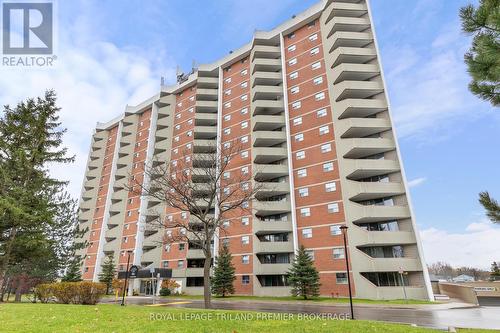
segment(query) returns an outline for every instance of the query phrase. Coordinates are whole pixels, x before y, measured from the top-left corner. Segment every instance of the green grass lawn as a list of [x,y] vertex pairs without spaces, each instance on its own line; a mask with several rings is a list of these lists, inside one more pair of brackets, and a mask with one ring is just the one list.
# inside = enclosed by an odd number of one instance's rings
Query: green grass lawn
[[[108,333],[119,332],[228,332],[257,332],[261,333],[272,332],[378,332],[385,333],[408,332],[412,333],[423,332],[439,332],[433,330],[402,325],[368,321],[330,320],[299,320],[296,316],[288,320],[281,320],[258,318],[263,315],[272,315],[253,312],[226,311],[214,310],[202,310],[161,307],[135,306],[131,305],[124,307],[103,304],[94,306],[54,304],[7,303],[0,305],[0,332],[35,332],[39,333],[50,332],[104,332]],[[152,314],[161,320],[151,320]],[[467,331],[470,333],[479,331]]]
[[[225,300],[229,301],[234,300],[245,300],[268,301],[304,301],[303,298],[290,296],[284,297],[272,297],[250,296],[229,296],[225,297],[213,297],[214,300]],[[392,304],[396,305],[401,304],[439,304],[439,302],[434,302],[422,300],[418,300],[410,299],[406,301],[402,299],[390,300],[382,300],[360,299],[353,299],[353,303],[358,304],[386,304],[390,305]],[[321,297],[316,298],[305,301],[307,302],[322,303],[349,303],[349,298],[341,298]],[[204,296],[186,295],[173,295],[164,297],[165,298],[175,298],[198,299],[202,299]]]

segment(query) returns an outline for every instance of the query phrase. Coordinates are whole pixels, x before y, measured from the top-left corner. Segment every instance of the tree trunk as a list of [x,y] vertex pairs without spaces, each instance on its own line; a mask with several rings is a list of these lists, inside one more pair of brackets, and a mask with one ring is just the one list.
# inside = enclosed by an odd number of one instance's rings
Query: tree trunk
[[0,268],[0,287],[2,290],[5,286],[6,274],[8,267],[15,237],[16,237],[17,231],[17,229],[15,225],[14,227],[12,227],[9,233],[8,239],[5,252],[3,256],[2,264]]
[[210,309],[211,307],[211,298],[210,277],[210,273],[211,257],[211,253],[210,248],[207,252],[206,250],[206,256],[204,264],[204,305],[206,309]]

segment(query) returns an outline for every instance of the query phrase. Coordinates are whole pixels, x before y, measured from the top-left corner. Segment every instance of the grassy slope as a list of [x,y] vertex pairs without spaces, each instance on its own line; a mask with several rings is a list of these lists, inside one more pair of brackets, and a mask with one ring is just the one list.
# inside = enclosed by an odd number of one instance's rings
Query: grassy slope
[[[405,332],[415,333],[422,332],[437,332],[432,330],[399,325],[365,321],[317,320],[256,320],[256,312],[216,311],[195,310],[163,307],[128,306],[122,307],[115,305],[104,305],[90,306],[51,304],[31,304],[27,303],[11,304],[0,304],[0,332],[104,332],[108,333],[117,332],[231,332],[374,332],[388,333]],[[182,315],[212,315],[213,320],[150,320],[151,313],[174,316],[178,318]],[[253,320],[229,320],[217,319],[216,314],[229,314],[235,319],[237,315],[253,315]]]

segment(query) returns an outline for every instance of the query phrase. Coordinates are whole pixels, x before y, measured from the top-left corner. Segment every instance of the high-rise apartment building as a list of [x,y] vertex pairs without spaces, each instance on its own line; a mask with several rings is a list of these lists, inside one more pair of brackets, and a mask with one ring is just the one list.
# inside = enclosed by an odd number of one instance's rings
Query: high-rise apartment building
[[[354,295],[360,298],[390,299],[403,297],[403,284],[409,298],[428,299],[432,294],[392,123],[369,7],[365,0],[324,0],[271,31],[255,33],[251,42],[213,64],[201,65],[183,81],[173,86],[162,86],[159,93],[135,107],[127,107],[123,115],[106,123],[99,123],[93,136],[82,192],[79,218],[82,226],[90,228],[85,238],[90,244],[82,253],[85,257],[82,268],[84,279],[96,280],[105,255],[114,255],[119,270],[123,270],[127,261],[127,251],[133,251],[130,262],[144,268],[169,268],[185,293],[202,293],[203,252],[187,243],[159,244],[164,232],[147,227],[151,209],[163,210],[167,217],[178,215],[189,220],[189,213],[162,206],[162,202],[133,194],[125,186],[129,176],[146,185],[150,182],[143,169],[155,163],[175,163],[180,159],[190,159],[196,168],[197,154],[211,153],[213,144],[239,140],[243,148],[232,172],[250,173],[254,182],[264,183],[250,207],[252,213],[229,219],[224,238],[215,240],[216,247],[223,243],[230,246],[237,275],[235,286],[237,294],[262,295],[289,295],[286,276],[296,250],[303,245],[312,257],[320,274],[322,295],[347,296],[347,278],[341,226],[348,225],[348,250]],[[136,279],[134,288],[146,293],[150,279]]]

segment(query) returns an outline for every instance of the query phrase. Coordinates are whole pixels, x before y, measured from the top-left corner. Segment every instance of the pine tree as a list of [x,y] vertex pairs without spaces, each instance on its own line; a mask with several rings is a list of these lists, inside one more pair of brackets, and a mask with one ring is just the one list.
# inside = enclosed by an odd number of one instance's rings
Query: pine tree
[[109,293],[112,287],[112,284],[114,277],[115,279],[116,271],[113,255],[108,255],[110,256],[107,256],[104,262],[101,266],[101,273],[98,275],[99,281],[106,284],[106,294],[110,294]]
[[462,21],[462,30],[466,33],[473,35],[472,47],[465,55],[465,63],[467,64],[469,73],[472,78],[469,89],[472,93],[489,102],[494,106],[500,106],[500,22],[499,18],[500,6],[500,0],[480,0],[479,6],[468,5],[460,9],[460,17]]
[[211,282],[212,293],[223,297],[230,294],[234,294],[234,288],[233,283],[236,278],[235,273],[235,269],[232,263],[232,258],[231,254],[229,250],[226,246],[222,246],[224,247],[219,251],[219,255],[216,259],[216,262],[214,270],[214,275]]
[[77,282],[82,281],[82,277],[80,269],[81,269],[81,259],[78,257],[74,257],[73,259],[69,261],[68,266],[67,264],[65,275],[60,279],[64,282]]
[[492,281],[500,281],[500,270],[499,266],[497,262],[493,262],[491,266],[490,279]]
[[306,253],[305,248],[301,245],[296,255],[290,271],[288,273],[288,281],[291,288],[291,294],[294,296],[300,296],[308,300],[308,297],[314,297],[319,296],[319,289],[320,285],[319,278],[319,274],[310,256]]
[[500,223],[500,206],[497,201],[493,198],[491,198],[488,192],[481,192],[479,195],[479,201],[484,208],[485,208],[487,212],[487,216],[492,222],[496,223]]

